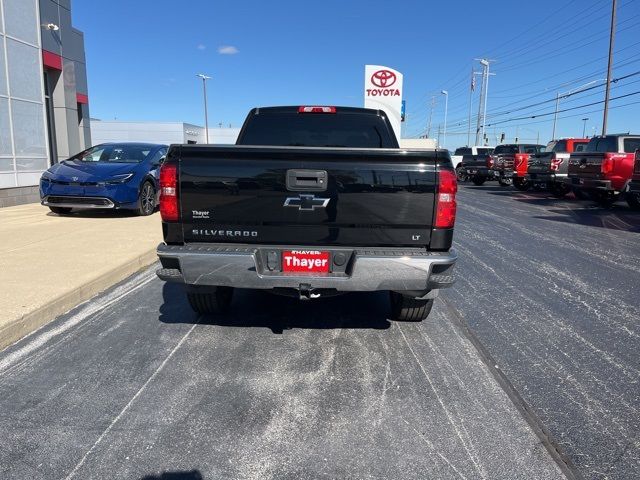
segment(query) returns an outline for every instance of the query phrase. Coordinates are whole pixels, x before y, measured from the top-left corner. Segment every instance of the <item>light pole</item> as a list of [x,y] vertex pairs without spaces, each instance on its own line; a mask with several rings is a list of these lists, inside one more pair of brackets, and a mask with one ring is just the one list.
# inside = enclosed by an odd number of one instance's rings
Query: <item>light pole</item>
[[612,0],[612,8],[610,32],[610,37],[608,59],[608,66],[606,82],[605,97],[603,117],[602,136],[606,135],[607,131],[608,112],[609,108],[610,90],[613,62],[613,54],[616,23],[616,16],[617,0]]
[[208,116],[207,105],[206,82],[208,80],[212,78],[204,74],[196,74],[196,77],[202,78],[203,84],[204,107],[205,119],[205,125],[206,143],[209,144],[208,125]]
[[585,138],[586,126],[586,122],[590,119],[588,118],[582,118],[583,124],[583,129],[582,138]]
[[448,91],[442,89],[441,94],[445,95],[445,108],[444,127],[443,140],[443,144],[446,149],[446,139],[447,123],[448,103]]
[[556,139],[555,133],[556,133],[557,118],[559,106],[559,102],[561,98],[565,98],[571,95],[582,92],[585,88],[595,83],[605,81],[605,79],[598,79],[589,82],[574,89],[567,92],[563,93],[558,92],[556,97],[555,110],[553,119],[553,123],[552,140]]

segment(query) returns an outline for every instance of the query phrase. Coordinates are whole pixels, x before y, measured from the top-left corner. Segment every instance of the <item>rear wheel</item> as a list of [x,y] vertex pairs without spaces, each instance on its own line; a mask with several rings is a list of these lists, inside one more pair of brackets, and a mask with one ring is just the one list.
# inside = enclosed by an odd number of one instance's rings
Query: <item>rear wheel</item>
[[187,292],[187,298],[192,309],[196,312],[202,314],[219,314],[227,312],[231,304],[233,293],[233,287],[211,287],[205,290],[200,289]]
[[573,188],[572,191],[576,199],[582,200],[586,200],[588,197],[588,196],[585,192],[578,188]]
[[612,192],[595,192],[591,194],[592,199],[599,205],[602,207],[607,208],[611,207],[617,200],[617,196]]
[[479,186],[483,185],[485,183],[486,179],[485,177],[480,177],[476,176],[472,178],[472,183],[473,181],[474,185]]
[[156,203],[156,198],[155,189],[152,183],[148,181],[145,181],[142,186],[140,190],[138,201],[138,206],[136,210],[136,213],[141,216],[147,216],[153,213],[155,209]]
[[52,212],[59,215],[69,214],[70,213],[72,209],[71,208],[63,207],[52,207],[50,206],[49,208],[51,212]]
[[419,322],[427,318],[433,306],[434,299],[417,299],[394,292],[390,292],[391,304],[391,318],[398,321]]
[[523,178],[516,178],[514,179],[513,180],[513,184],[515,188],[521,191],[526,191],[530,189],[531,185],[531,183],[527,180]]
[[467,181],[468,177],[465,170],[462,166],[459,165],[456,169],[455,168],[457,180],[460,182]]
[[498,181],[500,185],[500,186],[507,187],[512,185],[513,184],[513,180],[511,178],[499,177]]
[[640,210],[640,194],[636,193],[627,193],[626,196],[626,200],[630,208],[634,210]]
[[569,186],[559,183],[554,183],[556,182],[552,183],[551,183],[549,188],[552,195],[557,198],[562,198],[568,194],[571,190]]

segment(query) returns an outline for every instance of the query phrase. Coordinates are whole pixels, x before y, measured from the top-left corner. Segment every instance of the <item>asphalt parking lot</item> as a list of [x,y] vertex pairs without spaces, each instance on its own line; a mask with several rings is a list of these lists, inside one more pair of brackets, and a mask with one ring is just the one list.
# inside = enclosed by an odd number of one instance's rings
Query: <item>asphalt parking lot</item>
[[[388,301],[384,294],[350,295],[306,303],[255,292],[238,292],[230,317],[197,317],[188,306],[178,286],[163,284],[148,270],[83,305],[0,353],[0,478],[226,478],[436,478],[537,479],[564,478],[561,469],[516,403],[522,399],[580,477],[622,479],[639,478],[638,317],[637,304],[640,216],[620,206],[606,212],[585,202],[552,200],[542,193],[520,193],[488,184],[480,188],[461,186],[455,244],[460,255],[457,285],[439,298],[429,319],[419,324],[387,322]],[[491,369],[496,366],[518,395],[515,399]],[[464,332],[466,322],[475,338]]]

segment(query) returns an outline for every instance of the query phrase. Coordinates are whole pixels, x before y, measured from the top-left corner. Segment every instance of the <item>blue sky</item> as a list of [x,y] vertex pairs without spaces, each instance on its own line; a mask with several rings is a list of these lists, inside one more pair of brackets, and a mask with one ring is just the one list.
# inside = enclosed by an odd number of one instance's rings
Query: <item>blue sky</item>
[[[520,140],[547,142],[551,134],[552,116],[518,120],[513,119],[553,112],[554,101],[529,107],[591,82],[597,87],[561,101],[560,110],[603,100],[604,94],[597,81],[605,77],[610,11],[609,0],[465,1],[429,1],[325,0],[316,2],[284,0],[261,1],[161,0],[113,0],[102,2],[74,0],[73,5],[74,26],[85,32],[91,116],[102,119],[203,122],[201,82],[194,75],[201,71],[214,77],[208,83],[210,125],[240,126],[250,107],[282,104],[317,104],[362,106],[364,64],[387,65],[403,72],[408,118],[403,128],[407,137],[425,133],[432,95],[437,98],[432,121],[432,137],[444,120],[444,97],[438,93],[445,88],[449,93],[447,148],[466,144],[470,75],[474,58],[485,56],[494,60],[489,88],[487,131],[492,138],[504,132],[508,141],[518,134]],[[640,0],[619,0],[614,78],[640,72]],[[611,97],[631,95],[610,103],[609,132],[640,131],[640,93],[640,73],[615,83]],[[586,116],[587,134],[601,131],[602,119],[601,104],[560,113],[556,136],[580,136]],[[477,111],[478,89],[474,95],[473,130]]]

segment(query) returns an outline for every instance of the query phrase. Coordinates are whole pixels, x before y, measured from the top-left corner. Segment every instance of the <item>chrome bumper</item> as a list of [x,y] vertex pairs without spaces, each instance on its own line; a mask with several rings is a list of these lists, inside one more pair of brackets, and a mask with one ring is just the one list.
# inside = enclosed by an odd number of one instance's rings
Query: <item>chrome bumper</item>
[[[157,252],[163,267],[155,273],[163,280],[191,285],[212,286],[225,286],[252,289],[271,289],[278,288],[301,289],[329,289],[339,291],[375,291],[388,290],[402,292],[427,292],[431,290],[450,287],[454,282],[453,269],[458,255],[453,249],[448,252],[428,252],[423,249],[409,248],[353,248],[349,250],[351,256],[344,272],[312,275],[284,274],[279,271],[269,271],[262,260],[269,251],[278,253],[287,249],[303,247],[277,247],[273,246],[216,244],[176,246],[159,244]],[[318,250],[337,250],[333,247],[314,247]]]

